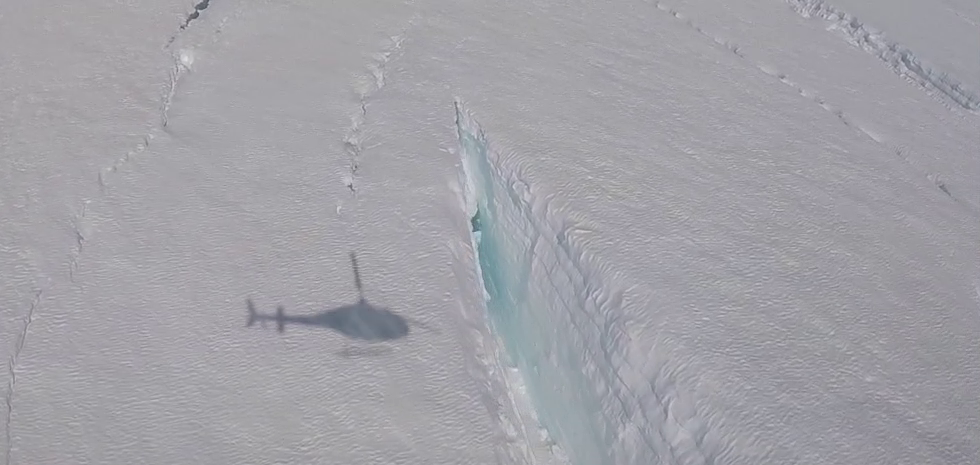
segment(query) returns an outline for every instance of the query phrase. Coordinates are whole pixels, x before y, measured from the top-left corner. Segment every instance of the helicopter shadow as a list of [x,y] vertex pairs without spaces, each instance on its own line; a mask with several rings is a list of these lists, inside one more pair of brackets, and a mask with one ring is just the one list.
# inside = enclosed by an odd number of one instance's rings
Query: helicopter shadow
[[350,256],[359,298],[357,302],[310,315],[287,315],[283,306],[278,306],[275,314],[263,314],[257,311],[252,300],[247,298],[248,319],[246,325],[250,327],[257,322],[275,321],[278,332],[284,333],[287,325],[299,325],[329,328],[352,339],[370,342],[390,341],[407,336],[410,331],[408,320],[388,309],[371,305],[363,295],[363,289],[355,253],[351,251]]

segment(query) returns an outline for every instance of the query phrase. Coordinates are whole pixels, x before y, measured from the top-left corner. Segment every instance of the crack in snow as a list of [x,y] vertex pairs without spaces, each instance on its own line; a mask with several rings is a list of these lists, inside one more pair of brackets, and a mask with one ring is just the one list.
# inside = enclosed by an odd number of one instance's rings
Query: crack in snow
[[[164,91],[161,97],[159,110],[160,128],[155,128],[144,134],[136,145],[108,167],[100,170],[97,176],[97,181],[101,192],[104,196],[109,188],[108,175],[116,172],[136,156],[146,151],[155,137],[155,130],[161,129],[166,132],[169,125],[169,112],[176,94],[177,86],[182,76],[191,70],[194,60],[194,54],[189,50],[181,50],[171,53],[172,64],[169,70],[168,79],[164,86]],[[69,277],[71,282],[75,282],[75,275],[79,266],[78,260],[82,252],[85,235],[82,233],[86,208],[91,201],[85,199],[81,214],[74,217],[72,223],[76,237],[76,244],[69,256]],[[164,46],[164,50],[168,49],[188,26],[193,21],[199,18],[201,12],[210,6],[210,0],[203,0],[197,4],[179,28],[177,33],[173,34]],[[220,33],[220,26],[216,32]],[[221,24],[225,23],[226,19]]]
[[88,204],[92,201],[88,200],[84,200],[82,204],[80,212],[72,217],[71,224],[75,238],[75,246],[69,254],[69,278],[71,282],[75,282],[75,273],[78,267],[78,259],[83,250],[85,239],[85,225],[84,221],[86,214]]
[[[206,9],[210,6],[210,0],[203,0],[194,6],[193,10],[188,14],[183,22],[179,26],[177,31],[168,38],[162,49],[164,50],[169,49],[178,38],[181,37],[182,32],[189,28],[191,22],[197,20],[200,16],[202,11]],[[230,17],[225,17],[217,23],[213,32],[216,34],[221,34]],[[185,65],[189,67],[191,63],[184,61],[186,57],[181,53],[180,59]]]
[[980,109],[980,95],[968,88],[946,73],[932,68],[921,61],[908,48],[888,39],[882,32],[873,30],[855,17],[826,3],[822,0],[784,0],[799,14],[806,19],[816,17],[832,23],[828,29],[838,32],[851,44],[875,56],[889,66],[892,70],[926,90],[935,90],[962,108],[975,113]]
[[[29,330],[41,301],[44,290],[37,290],[26,314],[23,318],[23,325],[12,353],[8,360],[8,389],[4,399],[6,409],[3,422],[5,426],[4,464],[9,465],[11,461],[12,447],[12,439],[11,426],[14,407],[13,402],[15,393],[18,359],[25,345]],[[75,283],[75,275],[79,266],[79,259],[84,249],[87,233],[85,225],[85,219],[91,199],[82,200],[80,212],[73,216],[70,221],[75,241],[68,255],[69,280]],[[168,111],[172,103],[178,80],[186,72],[190,70],[193,58],[188,52],[182,51],[174,56],[174,63],[171,68],[167,90],[162,99],[161,112],[162,126],[165,130],[168,123]],[[100,170],[97,179],[101,191],[104,195],[108,187],[106,174],[115,172],[133,157],[145,151],[155,136],[149,131],[136,146],[114,162],[110,167]],[[211,0],[204,0],[197,4],[178,30],[183,31],[191,22],[199,17],[201,12],[209,6]],[[178,38],[179,32],[171,37],[164,48],[168,47]]]
[[357,191],[356,180],[365,146],[363,145],[367,138],[363,129],[367,119],[369,101],[386,86],[386,67],[393,59],[393,55],[400,51],[405,40],[405,33],[390,37],[391,44],[375,55],[373,62],[368,65],[368,69],[373,82],[361,81],[354,86],[358,97],[359,108],[351,118],[351,123],[342,142],[345,151],[349,159],[347,170],[343,177],[344,184],[349,190],[352,196],[356,196]]
[[184,23],[180,26],[180,30],[183,30],[187,28],[191,22],[199,18],[200,14],[203,10],[207,9],[210,4],[210,0],[203,0],[195,5],[193,11],[189,13]]
[[367,114],[367,105],[362,97],[360,107],[360,111],[351,118],[351,125],[343,141],[345,151],[347,152],[349,159],[349,176],[345,177],[344,181],[346,186],[350,191],[352,196],[356,194],[355,180],[359,166],[359,162],[362,149],[361,141],[362,139],[362,127],[365,122]]
[[188,14],[178,28],[178,32],[170,37],[164,47],[165,48],[169,47],[177,38],[180,34],[180,32],[186,30],[192,22],[199,18],[202,11],[206,9],[210,6],[210,0],[203,0],[194,6],[193,10]]
[[168,114],[173,102],[176,92],[177,85],[180,79],[186,72],[190,70],[190,65],[193,61],[190,57],[189,53],[183,52],[174,57],[172,66],[170,70],[169,78],[167,86],[167,90],[163,98],[161,106],[161,124],[165,130],[169,124],[169,118]]
[[146,134],[138,144],[124,155],[116,160],[111,166],[100,171],[98,175],[98,182],[100,187],[104,192],[108,187],[106,176],[109,173],[114,173],[131,160],[135,156],[145,151],[150,146],[150,141],[155,138],[152,134]]
[[12,442],[11,426],[12,420],[14,391],[16,384],[16,370],[19,357],[24,347],[31,323],[33,322],[36,311],[40,303],[43,291],[37,290],[26,314],[23,319],[24,324],[19,334],[18,339],[13,352],[8,361],[8,389],[5,399],[5,403],[6,409],[4,422],[5,426],[5,436],[6,442],[4,455],[5,459],[4,463],[7,465],[11,464]]
[[[756,62],[744,54],[738,45],[706,31],[678,11],[659,2],[655,3],[656,8],[671,15],[675,18],[684,21],[687,26],[721,46],[725,47],[738,57],[747,61],[764,73],[776,79],[785,85],[795,90],[803,97],[815,103],[838,118],[845,126],[859,132],[873,141],[891,150],[908,165],[918,170],[919,168],[907,154],[907,149],[892,147],[877,135],[858,124],[841,109],[829,103],[823,98],[792,80],[784,73],[779,71],[773,67]],[[927,177],[938,189],[955,202],[968,208],[969,206],[953,195],[947,185],[938,174],[928,173]]]

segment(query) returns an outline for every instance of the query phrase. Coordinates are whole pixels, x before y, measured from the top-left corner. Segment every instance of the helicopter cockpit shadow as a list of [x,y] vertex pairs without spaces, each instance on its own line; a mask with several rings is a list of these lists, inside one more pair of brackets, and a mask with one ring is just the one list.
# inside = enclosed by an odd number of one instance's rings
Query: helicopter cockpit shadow
[[370,304],[364,296],[355,253],[350,254],[357,289],[359,293],[359,300],[355,303],[342,306],[311,315],[286,315],[284,307],[280,305],[274,315],[258,313],[251,299],[247,299],[248,315],[247,326],[251,326],[256,322],[275,321],[279,332],[284,332],[287,324],[325,327],[338,332],[352,339],[374,342],[394,340],[407,336],[409,332],[409,326],[406,319],[390,310]]

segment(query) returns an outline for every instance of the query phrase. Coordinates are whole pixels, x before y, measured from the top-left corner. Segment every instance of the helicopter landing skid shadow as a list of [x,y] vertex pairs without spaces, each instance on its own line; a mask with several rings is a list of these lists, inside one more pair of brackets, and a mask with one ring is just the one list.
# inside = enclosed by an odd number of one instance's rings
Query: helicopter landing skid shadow
[[374,357],[386,355],[393,353],[394,349],[388,346],[381,345],[369,346],[353,346],[349,345],[335,354],[344,358],[351,358]]

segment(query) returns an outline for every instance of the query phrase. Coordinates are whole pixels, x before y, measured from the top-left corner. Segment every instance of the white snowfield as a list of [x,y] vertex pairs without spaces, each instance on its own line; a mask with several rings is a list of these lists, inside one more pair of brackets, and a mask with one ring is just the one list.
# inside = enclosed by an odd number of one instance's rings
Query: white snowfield
[[794,464],[980,464],[980,165],[978,132],[980,83],[975,2],[810,1],[796,0],[569,2],[227,0],[122,3],[0,2],[0,352],[8,368],[0,371],[0,465],[93,464],[499,464],[503,465]]

